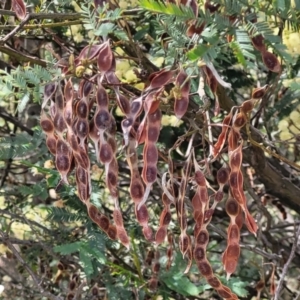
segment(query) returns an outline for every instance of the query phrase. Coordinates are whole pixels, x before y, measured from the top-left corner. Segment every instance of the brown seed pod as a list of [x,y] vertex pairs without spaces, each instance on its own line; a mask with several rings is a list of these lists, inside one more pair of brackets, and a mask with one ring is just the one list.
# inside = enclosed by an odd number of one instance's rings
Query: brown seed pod
[[208,277],[212,275],[213,273],[212,269],[210,265],[207,260],[200,260],[202,261],[197,261],[197,265],[199,270],[203,276]]
[[257,35],[251,38],[252,43],[255,48],[259,51],[262,52],[266,51],[266,47],[264,41],[264,37],[260,34],[258,35]]
[[281,67],[280,63],[277,58],[274,54],[267,51],[266,51],[262,53],[262,58],[265,65],[269,70],[276,73],[280,73],[281,71]]
[[166,226],[163,226],[159,228],[156,233],[155,238],[156,243],[159,244],[163,243],[167,235],[167,230]]

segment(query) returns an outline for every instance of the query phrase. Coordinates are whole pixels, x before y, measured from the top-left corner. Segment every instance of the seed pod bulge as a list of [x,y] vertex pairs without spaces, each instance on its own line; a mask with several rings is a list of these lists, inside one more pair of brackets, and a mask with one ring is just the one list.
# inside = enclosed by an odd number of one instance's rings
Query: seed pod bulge
[[205,260],[206,261],[198,261],[197,264],[198,268],[200,272],[204,277],[208,277],[212,275],[213,273],[212,269],[209,263]]
[[237,215],[239,212],[239,205],[235,199],[231,198],[227,200],[226,205],[226,213],[227,211],[228,215],[233,216],[237,216]]
[[108,229],[106,231],[107,234],[110,239],[115,240],[117,239],[117,231],[116,226],[112,225],[109,225]]
[[100,130],[102,129],[103,130],[107,128],[111,122],[111,117],[108,111],[106,110],[101,110],[96,113],[94,117],[94,122],[97,128]]
[[221,283],[217,277],[212,277],[208,279],[207,280],[208,284],[209,284],[214,288],[216,289],[220,287]]
[[59,172],[64,172],[64,173],[69,171],[70,167],[70,161],[68,156],[57,156],[56,159],[56,168],[57,168]]
[[228,168],[220,168],[217,173],[217,180],[219,185],[224,185],[228,182],[229,176],[229,172]]
[[100,152],[99,157],[100,161],[104,164],[109,163],[112,161],[113,157],[113,153],[112,149],[110,145],[106,143],[107,144],[100,144]]
[[77,116],[84,119],[87,118],[88,114],[88,106],[86,102],[84,100],[80,100],[77,104],[76,106],[76,110]]
[[198,235],[196,239],[197,246],[198,245],[205,245],[207,244],[209,240],[209,236],[207,230],[201,230]]
[[109,227],[110,223],[109,219],[104,215],[102,215],[98,218],[97,223],[97,224],[102,230],[107,231]]
[[156,233],[155,238],[156,243],[159,244],[163,243],[167,235],[167,228],[164,226],[163,226],[159,228]]
[[205,253],[205,249],[204,248],[200,246],[196,246],[196,249],[195,247],[193,255],[195,260],[198,261],[205,259],[206,255]]
[[138,221],[141,225],[149,223],[148,222],[149,218],[148,211],[146,205],[143,204],[140,208],[141,209],[137,209],[137,205],[135,205],[135,213]]
[[42,119],[40,123],[42,128],[46,133],[50,133],[54,131],[54,126],[52,122],[49,118],[45,119]]

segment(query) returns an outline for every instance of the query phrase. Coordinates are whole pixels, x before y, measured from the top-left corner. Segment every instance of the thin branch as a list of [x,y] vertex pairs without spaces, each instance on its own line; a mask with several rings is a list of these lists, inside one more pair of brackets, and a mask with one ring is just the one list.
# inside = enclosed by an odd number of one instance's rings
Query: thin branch
[[61,298],[56,296],[49,292],[44,290],[41,285],[43,283],[41,282],[40,282],[34,273],[24,260],[17,250],[11,242],[8,236],[1,230],[0,229],[0,234],[5,242],[8,248],[10,249],[17,259],[23,266],[25,268],[32,278],[34,283],[38,288],[40,292],[40,294],[44,296],[45,297],[47,297],[52,300],[61,300]]
[[30,15],[28,14],[21,22],[19,25],[14,28],[14,30],[13,30],[0,40],[0,43],[4,45],[4,43],[14,36],[15,34],[21,30],[30,19]]
[[[70,20],[74,19],[78,19],[82,16],[81,15],[80,13],[30,13],[29,16],[30,20],[34,19],[37,20],[49,19],[53,20],[54,19],[65,20],[69,19]],[[6,10],[0,9],[0,15],[15,16],[16,16],[15,12],[8,10]]]
[[4,108],[0,107],[0,117],[9,122],[13,124],[19,128],[23,131],[27,132],[28,134],[32,136],[34,135],[34,131],[27,127],[21,123],[14,117],[5,111]]
[[[32,24],[24,25],[23,28],[25,30],[30,30],[46,28],[50,28],[66,26],[83,24],[83,21],[79,20],[74,20],[72,21],[68,21],[52,23],[38,24]],[[11,25],[0,25],[0,30],[13,30],[19,26]]]
[[300,226],[299,224],[297,231],[296,233],[295,231],[295,239],[291,250],[290,255],[288,259],[283,268],[278,284],[277,288],[275,293],[274,300],[279,300],[280,296],[280,295],[284,281],[284,279],[288,271],[288,269],[295,255],[296,249],[297,251],[299,237],[300,235]]
[[18,61],[30,62],[31,63],[39,65],[43,67],[45,67],[47,66],[47,62],[46,61],[32,56],[26,55],[17,51],[13,49],[8,46],[4,45],[0,45],[0,52],[2,52],[14,58]]

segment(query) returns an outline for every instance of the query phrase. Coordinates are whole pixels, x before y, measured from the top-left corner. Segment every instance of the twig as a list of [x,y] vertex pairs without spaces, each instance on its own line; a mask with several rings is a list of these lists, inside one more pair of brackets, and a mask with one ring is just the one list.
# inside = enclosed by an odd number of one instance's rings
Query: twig
[[16,26],[13,30],[0,40],[0,43],[3,44],[11,38],[24,27],[26,23],[30,20],[30,16],[29,14],[25,16],[25,17],[18,26]]
[[14,117],[5,111],[4,108],[0,107],[0,117],[9,122],[15,125],[21,129],[21,130],[26,132],[30,135],[32,136],[34,135],[34,131],[27,127],[21,123]]
[[42,282],[40,282],[34,273],[27,264],[14,246],[11,242],[8,236],[1,230],[0,229],[0,234],[5,242],[7,246],[13,253],[17,259],[24,267],[30,275],[32,278],[35,285],[39,288],[41,295],[44,295],[42,296],[47,297],[52,300],[61,300],[61,298],[56,296],[49,292],[44,290],[41,285]]
[[45,67],[47,66],[47,62],[46,61],[32,56],[26,55],[15,50],[6,45],[0,45],[0,52],[2,52],[14,58],[19,61],[29,62],[35,64]]
[[[30,19],[40,20],[45,19],[58,19],[62,20],[73,19],[78,19],[82,16],[81,15],[80,13],[30,13],[28,15]],[[9,11],[11,10],[6,10],[0,9],[0,15],[16,16],[15,12]]]
[[296,233],[295,231],[295,239],[291,250],[290,255],[288,259],[283,268],[278,284],[277,288],[275,293],[274,300],[279,300],[280,295],[284,281],[284,279],[288,270],[289,266],[291,263],[295,255],[296,249],[297,251],[299,237],[300,235],[300,226],[299,224],[297,231]]
[[[76,25],[83,24],[83,21],[79,20],[74,20],[70,21],[67,21],[51,23],[39,24],[32,24],[24,25],[23,28],[25,30],[35,29],[44,28],[51,28],[65,26]],[[13,30],[19,26],[13,25],[0,25],[0,30]]]

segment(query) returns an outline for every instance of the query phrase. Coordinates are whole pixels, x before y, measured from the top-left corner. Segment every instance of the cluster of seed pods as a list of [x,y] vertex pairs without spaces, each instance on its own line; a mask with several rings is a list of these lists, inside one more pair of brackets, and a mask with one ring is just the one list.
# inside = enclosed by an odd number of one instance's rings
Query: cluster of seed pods
[[214,209],[217,203],[223,199],[223,187],[228,179],[228,175],[226,176],[226,171],[221,170],[219,173],[218,180],[220,187],[219,191],[216,193],[215,198],[219,198],[214,203],[210,209],[209,206],[209,199],[206,180],[204,175],[197,163],[194,160],[195,171],[194,180],[196,183],[197,189],[192,201],[193,210],[195,222],[194,234],[195,242],[193,253],[193,256],[200,272],[206,279],[209,284],[215,289],[220,296],[226,299],[238,299],[236,295],[227,287],[223,285],[220,281],[214,274],[211,266],[206,256],[206,250],[209,240],[209,234],[207,228],[208,225],[211,220]]

